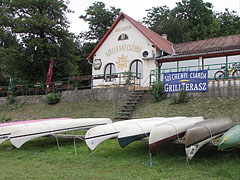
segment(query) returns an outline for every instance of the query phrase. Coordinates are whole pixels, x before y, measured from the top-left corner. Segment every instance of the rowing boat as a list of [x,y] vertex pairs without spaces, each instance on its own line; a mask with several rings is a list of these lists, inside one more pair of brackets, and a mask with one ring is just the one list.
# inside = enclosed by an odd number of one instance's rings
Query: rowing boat
[[152,155],[156,155],[158,153],[165,143],[176,139],[182,137],[185,133],[188,128],[192,126],[196,123],[200,122],[204,120],[203,117],[188,117],[190,118],[185,118],[178,120],[173,120],[173,121],[161,124],[158,126],[154,127],[150,133],[149,140],[149,145],[150,151]]
[[106,140],[113,138],[117,138],[119,133],[123,130],[129,125],[136,123],[147,122],[158,119],[160,118],[155,117],[157,118],[149,118],[135,119],[120,121],[104,125],[98,126],[95,127],[88,130],[85,135],[85,141],[88,147],[92,150],[93,150],[101,143]]
[[169,122],[173,120],[176,120],[185,118],[187,117],[173,117],[169,118],[160,118],[150,121],[138,122],[131,124],[127,125],[118,135],[118,141],[121,147],[123,148],[127,146],[129,144],[137,140],[139,140],[143,138],[148,137],[151,131],[154,127],[163,123]]
[[28,124],[39,123],[47,121],[68,120],[73,118],[53,118],[51,119],[44,119],[32,120],[18,121],[14,122],[2,123],[0,125],[0,144],[5,141],[9,139],[10,139],[12,132],[16,131],[17,130],[25,127],[24,124]]
[[237,125],[235,126],[230,129],[225,133],[224,134],[221,138],[220,141],[218,148],[218,150],[226,150],[232,148],[234,148],[240,145],[240,125]]
[[27,123],[22,125],[25,126],[12,132],[10,139],[11,143],[16,147],[19,148],[26,142],[35,138],[49,135],[53,135],[53,134],[66,132],[71,131],[84,129],[88,129],[95,126],[109,123],[113,122],[110,119],[106,118],[82,118],[78,119],[73,119],[54,121],[46,121],[34,123]]
[[188,159],[191,160],[193,157],[201,147],[219,137],[223,135],[223,133],[227,131],[229,129],[234,126],[235,123],[229,118],[220,118],[216,119],[211,119],[200,122],[191,127],[186,131],[185,150]]

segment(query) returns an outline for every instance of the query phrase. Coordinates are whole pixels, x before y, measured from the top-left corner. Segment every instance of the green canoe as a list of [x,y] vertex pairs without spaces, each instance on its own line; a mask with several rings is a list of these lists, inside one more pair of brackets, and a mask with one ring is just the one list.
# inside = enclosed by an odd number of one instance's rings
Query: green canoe
[[237,125],[230,129],[221,137],[220,142],[218,146],[218,150],[223,150],[231,148],[233,148],[240,145],[240,125]]

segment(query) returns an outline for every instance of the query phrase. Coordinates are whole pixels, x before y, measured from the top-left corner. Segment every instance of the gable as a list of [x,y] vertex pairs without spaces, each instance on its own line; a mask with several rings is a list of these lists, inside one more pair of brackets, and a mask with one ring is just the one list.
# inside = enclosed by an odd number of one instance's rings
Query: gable
[[138,35],[143,36],[150,42],[159,50],[162,50],[168,53],[168,54],[172,54],[173,52],[173,43],[163,38],[159,35],[151,30],[142,25],[125,14],[123,13],[121,13],[114,23],[107,32],[88,57],[88,59],[92,59],[94,54],[97,52],[102,45],[109,37],[109,35],[114,31],[112,30],[119,31],[117,30],[122,31],[127,30],[127,25],[125,28],[124,26],[115,28],[117,27],[120,22],[128,20],[127,21],[131,24],[128,26],[131,26],[133,30],[134,29],[138,30],[139,31]]

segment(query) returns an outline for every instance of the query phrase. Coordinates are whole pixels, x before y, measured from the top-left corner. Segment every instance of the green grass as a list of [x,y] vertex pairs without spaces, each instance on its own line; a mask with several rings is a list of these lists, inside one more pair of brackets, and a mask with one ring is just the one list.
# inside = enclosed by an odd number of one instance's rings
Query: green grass
[[[0,145],[0,180],[10,179],[22,179],[53,180],[57,179],[61,180],[86,179],[92,180],[107,179],[119,179],[123,180],[134,179],[144,180],[148,179],[179,180],[236,180],[240,179],[240,149],[226,152],[217,151],[217,147],[206,146],[200,149],[199,151],[189,163],[189,166],[186,165],[186,159],[184,145],[170,143],[165,145],[161,152],[156,156],[152,158],[153,167],[150,167],[150,159],[148,146],[148,142],[144,141],[138,141],[133,143],[122,149],[115,138],[104,142],[89,156],[88,149],[85,143],[78,140],[76,146],[77,154],[75,157],[74,144],[73,139],[59,139],[61,150],[58,149],[55,138],[49,137],[41,137],[25,143],[19,150],[15,148],[8,150],[11,145],[9,141],[5,142]],[[171,116],[203,116],[206,118],[229,116],[237,122],[240,116],[239,108],[240,102],[234,98],[200,98],[192,99],[188,104],[170,105],[170,100],[165,100],[161,102],[154,103],[147,95],[138,105],[133,114],[133,118],[160,116],[170,117]],[[115,101],[106,102],[92,101],[94,102],[70,103],[60,103],[56,105],[39,104],[31,105],[23,105],[16,109],[8,110],[1,108],[0,113],[0,119],[8,117],[12,120],[17,120],[60,117],[71,117],[75,118],[86,117],[106,117],[113,118],[115,113]],[[76,131],[69,134],[81,134],[85,132]]]
[[142,101],[138,105],[134,113],[133,114],[132,118],[151,117],[158,117],[163,116],[161,117],[184,116],[190,116],[188,117],[197,116],[202,116],[206,119],[213,118],[225,117],[229,117],[236,121],[240,121],[240,97],[207,97],[195,98],[191,98],[189,103],[170,105],[172,100],[168,99],[158,102],[154,102],[149,95],[146,95]]

